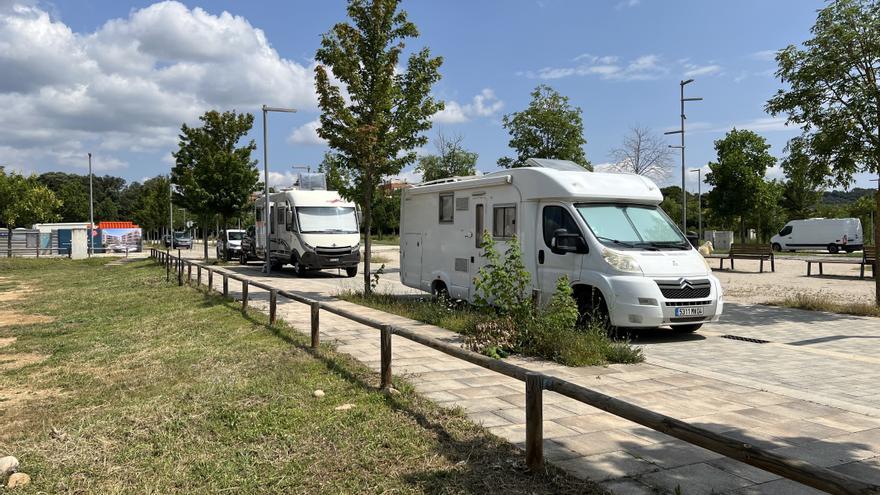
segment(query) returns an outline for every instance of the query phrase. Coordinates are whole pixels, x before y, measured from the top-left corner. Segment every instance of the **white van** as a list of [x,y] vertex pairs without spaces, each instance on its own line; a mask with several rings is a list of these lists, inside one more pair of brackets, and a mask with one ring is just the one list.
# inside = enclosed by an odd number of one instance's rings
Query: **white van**
[[305,190],[296,188],[269,194],[270,210],[268,215],[264,215],[265,201],[262,196],[255,200],[255,252],[258,258],[265,260],[266,230],[268,226],[271,247],[269,254],[272,268],[276,270],[289,263],[296,268],[297,274],[303,275],[309,271],[330,268],[344,268],[348,277],[354,277],[357,273],[360,256],[360,245],[359,222],[355,204],[345,200],[335,191],[324,191],[322,178],[313,177],[320,174],[312,174],[308,181],[301,179],[297,183],[308,183],[311,189]]
[[636,175],[589,172],[571,161],[530,159],[527,166],[480,176],[437,180],[403,190],[401,209],[401,281],[404,285],[433,293],[448,292],[451,297],[474,301],[474,278],[485,262],[480,245],[483,231],[491,232],[502,253],[514,234],[520,239],[525,264],[532,276],[530,288],[542,304],[548,302],[561,275],[569,276],[582,313],[606,312],[612,325],[620,327],[655,327],[667,324],[680,331],[695,331],[706,321],[716,321],[723,309],[721,285],[702,258],[658,205],[663,200],[659,188],[650,180]]
[[860,220],[856,218],[828,219],[822,218],[813,218],[802,220],[793,220],[789,222],[781,229],[779,233],[771,238],[771,244],[774,250],[778,251],[815,250],[826,250],[832,253],[837,253],[842,250],[849,253],[863,249],[863,233]]

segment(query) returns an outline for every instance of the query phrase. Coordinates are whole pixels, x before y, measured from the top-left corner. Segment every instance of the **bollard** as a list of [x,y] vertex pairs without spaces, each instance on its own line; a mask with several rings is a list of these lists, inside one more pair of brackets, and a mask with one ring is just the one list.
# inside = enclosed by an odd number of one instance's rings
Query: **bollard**
[[249,283],[246,279],[242,281],[242,290],[241,288],[242,298],[241,300],[242,304],[242,312],[247,312],[248,299]]
[[228,296],[228,278],[227,274],[224,273],[222,276],[222,289],[224,297]]
[[542,398],[544,381],[543,375],[536,373],[526,373],[526,402],[525,406],[526,420],[526,463],[529,470],[535,471],[543,467],[543,415]]
[[311,312],[311,347],[316,350],[320,345],[319,324],[320,306],[320,302],[315,301],[310,304]]
[[269,303],[269,324],[274,325],[276,321],[277,289],[271,289],[269,294],[270,298]]
[[380,379],[380,389],[387,390],[391,388],[391,377],[392,379],[391,364],[392,355],[391,338],[392,333],[390,325],[385,325],[381,328],[380,339],[381,358]]

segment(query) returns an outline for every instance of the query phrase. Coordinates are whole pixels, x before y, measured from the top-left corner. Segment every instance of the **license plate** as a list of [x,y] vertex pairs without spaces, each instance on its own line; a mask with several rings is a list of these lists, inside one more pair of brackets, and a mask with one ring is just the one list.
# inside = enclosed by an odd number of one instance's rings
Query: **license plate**
[[675,309],[675,317],[698,316],[704,316],[704,307],[679,307]]
[[339,258],[330,258],[329,262],[338,262],[339,260]]

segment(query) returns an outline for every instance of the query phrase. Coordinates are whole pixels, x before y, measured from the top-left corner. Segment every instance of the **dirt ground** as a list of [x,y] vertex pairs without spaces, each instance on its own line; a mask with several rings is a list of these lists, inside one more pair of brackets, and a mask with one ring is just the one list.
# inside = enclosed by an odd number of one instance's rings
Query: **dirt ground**
[[818,266],[814,264],[812,270],[813,276],[806,277],[806,263],[801,259],[776,258],[776,272],[770,272],[769,262],[765,262],[765,273],[759,273],[759,262],[750,260],[736,260],[736,271],[729,271],[729,260],[724,261],[725,270],[718,270],[719,260],[715,259],[707,260],[715,275],[720,279],[724,292],[725,300],[744,303],[765,303],[782,299],[800,293],[833,297],[843,302],[872,302],[874,294],[874,279],[870,277],[870,269],[866,267],[866,276],[864,280],[859,280],[859,264],[825,264],[823,270],[825,275],[817,276]]

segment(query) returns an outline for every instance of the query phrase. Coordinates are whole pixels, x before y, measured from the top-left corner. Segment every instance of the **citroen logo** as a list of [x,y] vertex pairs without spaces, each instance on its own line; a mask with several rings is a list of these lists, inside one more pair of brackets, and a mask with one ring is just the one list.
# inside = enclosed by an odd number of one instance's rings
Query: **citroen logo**
[[693,289],[691,282],[684,278],[680,278],[678,281],[679,285],[681,289]]

